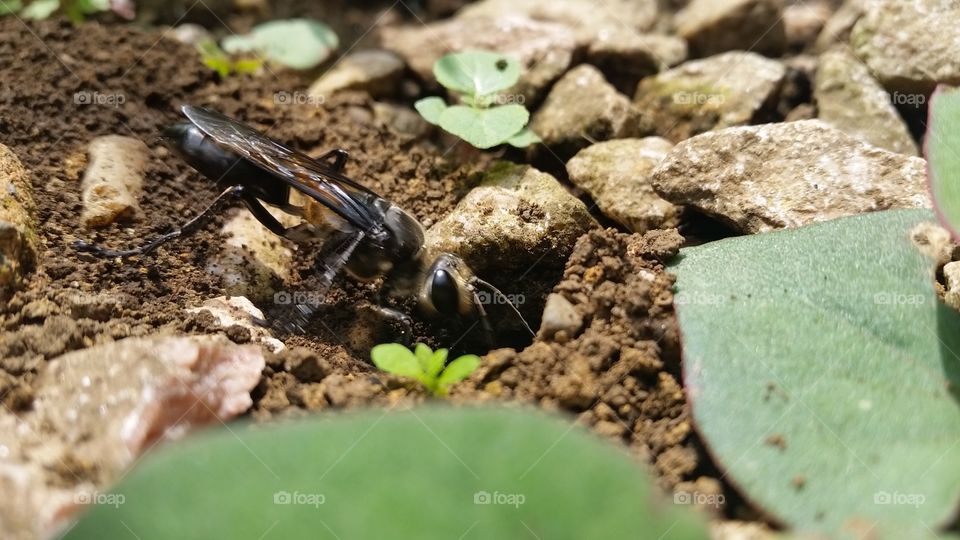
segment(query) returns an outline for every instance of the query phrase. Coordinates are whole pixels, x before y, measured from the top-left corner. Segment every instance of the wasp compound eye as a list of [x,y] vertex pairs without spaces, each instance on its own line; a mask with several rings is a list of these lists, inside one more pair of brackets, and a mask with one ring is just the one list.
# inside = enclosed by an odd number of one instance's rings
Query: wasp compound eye
[[442,269],[438,269],[433,272],[431,279],[430,300],[434,308],[440,313],[446,315],[454,315],[458,313],[459,307],[459,292],[457,283],[453,276],[447,271]]

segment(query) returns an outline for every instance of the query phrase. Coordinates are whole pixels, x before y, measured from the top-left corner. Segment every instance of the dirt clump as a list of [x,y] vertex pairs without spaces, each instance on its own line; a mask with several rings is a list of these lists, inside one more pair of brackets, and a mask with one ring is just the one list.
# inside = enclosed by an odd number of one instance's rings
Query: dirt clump
[[627,235],[608,229],[585,234],[577,243],[559,284],[553,290],[571,303],[584,321],[579,334],[549,341],[540,338],[522,351],[503,349],[491,352],[466,384],[455,388],[451,394],[456,401],[508,401],[533,402],[544,408],[577,414],[578,421],[604,436],[626,443],[634,452],[655,467],[661,486],[670,489],[683,480],[693,479],[701,458],[694,444],[689,410],[679,380],[679,336],[672,305],[672,276],[665,271],[663,261],[675,254],[684,240],[674,229]]

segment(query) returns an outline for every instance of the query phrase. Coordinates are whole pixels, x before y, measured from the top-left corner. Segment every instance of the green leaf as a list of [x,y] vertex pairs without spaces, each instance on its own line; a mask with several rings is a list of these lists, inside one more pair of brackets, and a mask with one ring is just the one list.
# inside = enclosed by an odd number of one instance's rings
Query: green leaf
[[508,139],[506,143],[518,148],[524,148],[530,145],[541,142],[541,138],[528,128],[523,128],[522,130]]
[[426,97],[415,102],[414,107],[426,121],[434,125],[439,124],[439,118],[441,114],[447,107],[447,106],[443,99],[438,97]]
[[408,377],[420,380],[423,378],[423,371],[415,354],[406,347],[399,344],[382,344],[374,347],[371,351],[371,358],[376,366],[382,370],[400,376]]
[[235,72],[239,74],[251,74],[257,72],[263,65],[263,61],[260,59],[238,59],[233,62],[232,67]]
[[320,22],[308,19],[291,19],[268,22],[254,27],[250,34],[243,36],[229,36],[222,41],[222,46],[225,51],[232,54],[259,51],[269,60],[294,69],[310,69],[325,61],[338,45],[338,38],[330,27]]
[[929,117],[929,126],[926,138],[925,153],[929,164],[930,184],[934,203],[940,217],[947,228],[951,230],[955,238],[960,239],[960,90],[940,86],[931,98]]
[[0,16],[7,15],[21,10],[23,6],[21,0],[0,0]]
[[933,263],[918,252],[910,238],[913,227],[934,217],[928,210],[877,212],[792,230],[735,238],[683,250],[673,269],[677,276],[675,302],[683,340],[685,381],[698,430],[725,476],[769,516],[801,532],[816,531],[838,538],[842,530],[869,530],[877,538],[924,538],[954,517],[960,495],[960,356],[960,314],[939,303],[933,288]]
[[438,82],[448,89],[473,96],[482,96],[510,88],[518,81],[520,73],[519,63],[515,60],[502,54],[485,51],[468,51],[464,52],[448,54],[442,57],[434,64],[433,71]]
[[46,19],[52,15],[60,6],[60,0],[34,0],[22,10],[20,14],[23,18],[37,20],[41,20]]
[[563,420],[527,410],[433,407],[404,412],[371,411],[324,416],[269,425],[232,424],[229,428],[210,430],[148,453],[112,494],[99,494],[98,501],[62,538],[70,540],[140,538],[155,540],[202,538],[422,539],[437,540],[488,538],[596,539],[647,538],[666,540],[705,540],[709,537],[702,518],[686,507],[668,504],[658,496],[643,467],[622,450]]
[[428,346],[422,343],[417,343],[414,349],[414,353],[417,358],[421,368],[424,373],[428,373],[428,367],[430,364],[433,353],[432,349]]
[[529,118],[529,113],[523,106],[513,104],[484,109],[477,109],[460,105],[449,107],[442,112],[439,119],[439,125],[445,130],[463,139],[478,148],[485,149],[504,143],[525,126]]
[[418,351],[418,357],[421,361],[421,365],[428,378],[435,379],[444,367],[448,353],[448,349],[439,349],[436,351],[430,351],[429,347],[424,346],[427,354],[422,359]]
[[448,388],[452,385],[465,379],[479,367],[481,361],[479,357],[475,355],[463,355],[454,360],[444,369],[437,382],[437,389],[442,395],[446,394]]

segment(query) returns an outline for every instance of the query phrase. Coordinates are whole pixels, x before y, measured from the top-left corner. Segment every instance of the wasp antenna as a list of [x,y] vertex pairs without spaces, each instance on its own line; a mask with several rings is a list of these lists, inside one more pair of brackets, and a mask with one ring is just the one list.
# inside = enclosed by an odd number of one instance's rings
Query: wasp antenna
[[535,337],[536,335],[513,302],[497,288],[492,284],[474,276],[471,281],[486,288],[492,292],[498,297],[498,300],[504,301],[512,310],[528,332],[529,332],[531,336]]

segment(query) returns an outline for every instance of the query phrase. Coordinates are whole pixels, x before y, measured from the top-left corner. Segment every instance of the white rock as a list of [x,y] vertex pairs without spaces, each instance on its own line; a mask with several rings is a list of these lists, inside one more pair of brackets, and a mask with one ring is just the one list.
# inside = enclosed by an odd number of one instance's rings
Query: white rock
[[[211,273],[220,276],[223,288],[231,295],[248,297],[261,300],[271,297],[278,284],[289,279],[294,254],[292,250],[284,245],[283,240],[268,230],[245,208],[240,208],[226,221],[221,230],[227,238],[223,247],[208,261],[207,268]],[[294,225],[300,219],[292,220],[290,216],[271,209],[272,214],[288,226]]]
[[856,53],[890,92],[929,95],[937,84],[959,85],[960,78],[960,2],[939,0],[865,0],[865,15],[858,21],[851,34],[851,43]]
[[198,313],[202,311],[209,311],[218,322],[221,327],[225,328],[236,325],[246,328],[250,331],[252,341],[262,343],[273,353],[277,353],[285,348],[283,342],[273,337],[268,329],[256,323],[255,320],[264,320],[263,312],[259,309],[249,300],[242,296],[235,296],[229,297],[221,296],[204,301],[200,307],[188,308],[186,313]]
[[845,216],[896,208],[925,208],[930,206],[926,185],[926,161],[874,147],[818,120],[796,122],[732,128],[700,135],[677,145],[653,173],[653,184],[659,195],[676,204],[690,205],[729,224],[742,232],[754,233],[789,227],[795,227]]
[[[583,318],[576,309],[563,295],[556,293],[551,293],[547,298],[545,305],[539,334],[542,338],[547,339],[559,338],[564,341],[574,338],[583,325]],[[559,336],[562,331],[564,337]]]
[[566,163],[566,167],[571,182],[588,193],[603,213],[633,232],[645,232],[649,229],[674,227],[678,225],[679,208],[657,195],[652,186],[651,173],[673,147],[673,143],[658,137],[649,137],[641,139],[621,139],[594,144],[582,150]]
[[375,98],[396,93],[396,88],[405,68],[403,60],[392,52],[381,50],[365,50],[346,55],[311,85],[308,91],[309,96],[321,99],[328,99],[337,91],[352,90],[366,91]]
[[131,218],[139,211],[138,198],[142,190],[143,178],[149,158],[149,150],[143,142],[136,138],[114,135],[96,137],[89,144],[87,149],[89,158],[88,165],[81,182],[83,209],[81,216],[82,223],[88,228],[104,226],[120,218]]
[[468,5],[458,12],[457,17],[461,18],[481,16],[494,17],[506,13],[524,15],[535,20],[559,23],[569,27],[574,31],[579,47],[586,47],[605,34],[625,30],[649,30],[655,23],[658,15],[657,2],[653,0],[605,0],[601,2],[590,0],[483,0]]
[[493,17],[459,17],[424,25],[420,24],[402,27],[389,27],[382,30],[383,47],[394,51],[404,58],[412,70],[425,80],[434,80],[432,69],[435,61],[447,53],[474,49],[489,50],[512,56],[520,62],[522,69],[519,83],[510,91],[524,96],[527,101],[533,101],[543,89],[566,71],[571,62],[576,43],[572,29],[562,24],[537,21],[521,15],[500,15]]

